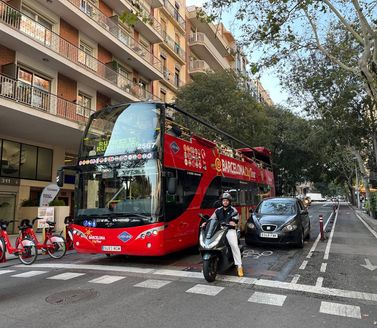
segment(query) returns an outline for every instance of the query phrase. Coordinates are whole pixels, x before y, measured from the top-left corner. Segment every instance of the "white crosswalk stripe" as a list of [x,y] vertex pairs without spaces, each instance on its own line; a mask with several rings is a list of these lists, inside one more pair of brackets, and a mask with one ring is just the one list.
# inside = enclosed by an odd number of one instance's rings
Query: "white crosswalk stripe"
[[13,275],[10,277],[27,278],[43,274],[49,272],[47,271],[28,271],[26,272],[21,273],[19,274]]
[[89,283],[104,284],[110,284],[123,279],[126,277],[122,276],[117,276],[105,275],[100,277],[89,281]]
[[278,306],[282,306],[285,302],[286,296],[282,295],[266,293],[256,292],[248,299],[248,302],[266,304]]
[[2,274],[11,273],[9,272],[13,272],[16,270],[1,270],[0,272],[0,276]]
[[189,293],[200,294],[212,296],[216,296],[219,293],[225,288],[223,287],[210,286],[201,284],[198,284],[193,287],[187,290],[186,292]]
[[361,315],[360,308],[359,306],[348,305],[344,304],[334,303],[322,301],[321,303],[320,312],[323,313],[341,316],[354,318],[361,319]]
[[46,278],[48,279],[59,280],[67,280],[75,278],[86,274],[84,273],[77,273],[71,272],[67,272],[65,273],[60,274],[50,277]]
[[151,279],[144,281],[133,286],[137,287],[150,288],[154,289],[158,289],[170,283],[172,281],[160,280],[156,280]]

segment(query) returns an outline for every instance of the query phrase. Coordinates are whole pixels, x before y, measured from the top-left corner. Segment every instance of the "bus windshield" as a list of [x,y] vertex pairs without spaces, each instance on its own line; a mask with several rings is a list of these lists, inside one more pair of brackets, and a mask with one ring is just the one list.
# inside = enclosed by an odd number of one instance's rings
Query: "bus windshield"
[[155,104],[131,104],[104,110],[93,116],[84,138],[79,161],[81,169],[78,175],[78,185],[76,199],[76,214],[78,218],[86,216],[101,217],[136,217],[145,222],[152,222],[158,219],[160,211],[161,177],[161,164],[156,153],[160,146],[159,112]]

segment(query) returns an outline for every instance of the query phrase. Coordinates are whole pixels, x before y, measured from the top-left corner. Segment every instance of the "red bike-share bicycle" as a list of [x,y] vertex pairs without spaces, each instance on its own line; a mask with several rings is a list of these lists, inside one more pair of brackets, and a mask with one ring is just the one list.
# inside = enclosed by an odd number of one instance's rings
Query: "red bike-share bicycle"
[[22,238],[22,231],[27,227],[19,226],[20,231],[19,235],[16,240],[16,245],[14,249],[12,246],[9,237],[6,230],[9,223],[8,221],[0,221],[0,262],[6,262],[6,252],[8,251],[9,254],[15,254],[23,264],[28,265],[34,263],[37,257],[38,253],[37,248],[35,244],[31,239],[27,238]]
[[67,216],[64,220],[65,225],[64,229],[61,234],[65,239],[66,243],[66,246],[67,250],[71,250],[74,249],[73,236],[73,220],[71,216]]
[[22,226],[25,226],[26,228],[22,230],[22,240],[26,239],[27,240],[32,240],[36,245],[37,249],[48,253],[52,258],[59,259],[65,255],[66,251],[66,243],[63,237],[53,233],[53,229],[56,223],[47,221],[48,227],[44,229],[43,239],[43,243],[40,243],[33,229],[33,225],[35,221],[41,219],[37,217],[33,220],[30,225],[30,220],[26,219],[22,221]]

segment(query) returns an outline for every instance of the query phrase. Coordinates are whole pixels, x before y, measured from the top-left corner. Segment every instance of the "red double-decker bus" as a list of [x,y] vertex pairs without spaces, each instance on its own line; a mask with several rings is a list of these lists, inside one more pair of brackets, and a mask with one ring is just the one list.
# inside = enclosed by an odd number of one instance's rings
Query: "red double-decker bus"
[[[197,245],[200,225],[199,213],[210,215],[218,205],[219,195],[226,191],[231,193],[234,199],[233,205],[239,210],[242,228],[247,219],[249,209],[257,204],[261,198],[275,195],[274,179],[270,164],[270,152],[264,148],[251,148],[238,140],[183,111],[171,105],[156,103],[133,103],[109,107],[95,113],[91,117],[82,140],[76,172],[74,220],[74,245],[77,252],[90,253],[120,254],[147,256],[159,256]],[[244,148],[234,149],[203,137],[207,130],[209,135],[220,134],[232,142],[242,144]],[[194,128],[189,130],[180,124],[184,121]],[[201,137],[192,131],[195,127],[202,132]],[[63,173],[60,172],[58,182],[62,183]]]

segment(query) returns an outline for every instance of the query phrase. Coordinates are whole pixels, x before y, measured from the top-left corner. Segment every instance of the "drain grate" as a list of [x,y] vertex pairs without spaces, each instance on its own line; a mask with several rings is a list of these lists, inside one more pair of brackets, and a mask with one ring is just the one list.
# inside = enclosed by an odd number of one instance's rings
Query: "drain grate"
[[79,289],[75,290],[69,290],[62,292],[56,293],[51,295],[46,298],[46,302],[56,305],[63,305],[76,303],[78,302],[90,300],[95,298],[98,296],[98,292],[93,289]]

